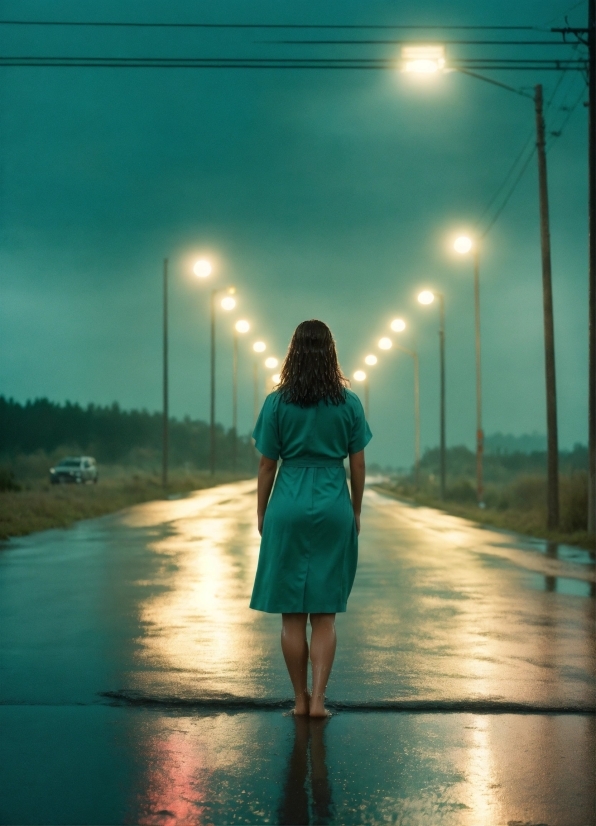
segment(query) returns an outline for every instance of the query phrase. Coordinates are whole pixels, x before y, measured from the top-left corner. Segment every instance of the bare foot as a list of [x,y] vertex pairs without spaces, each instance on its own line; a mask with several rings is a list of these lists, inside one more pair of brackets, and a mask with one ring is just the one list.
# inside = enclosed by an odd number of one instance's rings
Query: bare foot
[[295,706],[293,710],[293,715],[309,715],[310,707],[310,695],[308,691],[306,691],[302,694],[296,696],[295,702]]
[[330,717],[331,713],[325,708],[324,704],[325,694],[321,695],[316,695],[311,698],[309,716],[315,718],[321,718]]

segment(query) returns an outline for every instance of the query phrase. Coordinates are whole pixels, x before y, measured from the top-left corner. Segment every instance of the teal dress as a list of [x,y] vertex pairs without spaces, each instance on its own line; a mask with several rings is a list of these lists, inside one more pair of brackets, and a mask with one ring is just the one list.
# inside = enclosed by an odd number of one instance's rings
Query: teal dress
[[271,613],[333,613],[345,611],[356,572],[358,553],[358,537],[343,463],[346,456],[363,450],[372,437],[359,397],[347,388],[344,404],[321,403],[308,409],[286,403],[277,391],[266,397],[253,434],[258,452],[273,460],[282,460],[265,514],[258,564],[250,608]]

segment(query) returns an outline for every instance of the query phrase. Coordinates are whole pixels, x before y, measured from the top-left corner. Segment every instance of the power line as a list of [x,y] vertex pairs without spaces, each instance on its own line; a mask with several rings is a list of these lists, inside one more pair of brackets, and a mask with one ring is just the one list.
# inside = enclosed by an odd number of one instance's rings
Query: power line
[[191,23],[146,22],[94,21],[0,20],[0,25],[11,26],[36,26],[81,27],[131,28],[184,28],[207,29],[259,29],[290,30],[353,30],[357,29],[380,30],[430,30],[434,31],[451,30],[490,31],[539,31],[539,27],[531,26],[472,26],[466,25],[462,26],[450,25],[446,26],[370,24],[268,24],[246,23]]

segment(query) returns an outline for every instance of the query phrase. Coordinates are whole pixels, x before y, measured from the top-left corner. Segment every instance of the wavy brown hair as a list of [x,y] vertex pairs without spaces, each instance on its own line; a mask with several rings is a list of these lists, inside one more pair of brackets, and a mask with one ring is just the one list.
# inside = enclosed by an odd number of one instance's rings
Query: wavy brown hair
[[342,372],[338,361],[335,342],[328,326],[321,321],[313,319],[300,323],[294,333],[286,356],[282,366],[278,388],[284,401],[303,407],[315,406],[321,401],[338,405],[345,402],[345,389],[348,383]]

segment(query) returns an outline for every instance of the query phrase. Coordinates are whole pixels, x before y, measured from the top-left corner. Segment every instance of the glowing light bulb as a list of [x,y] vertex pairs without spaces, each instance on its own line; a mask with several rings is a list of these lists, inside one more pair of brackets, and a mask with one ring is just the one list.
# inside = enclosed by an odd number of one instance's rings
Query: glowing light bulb
[[445,55],[445,51],[443,45],[413,45],[402,47],[401,53],[402,61],[402,68],[404,72],[414,74],[429,75],[444,71],[446,66]]
[[378,347],[383,350],[387,350],[391,349],[392,345],[392,340],[387,337],[383,337],[379,340],[378,345]]
[[266,346],[265,342],[261,341],[256,341],[253,345],[253,350],[258,353],[264,352],[266,348]]
[[280,383],[281,377],[279,373],[277,373],[272,375],[272,381],[274,385],[276,385]]
[[376,364],[378,360],[376,356],[372,354],[366,356],[364,360],[366,364],[372,366]]
[[236,300],[231,296],[225,296],[221,302],[221,306],[224,310],[229,311],[233,309],[236,305]]
[[265,366],[270,369],[273,369],[277,367],[279,363],[278,359],[274,357],[268,357],[265,361]]
[[392,321],[390,325],[391,329],[396,332],[403,332],[406,328],[406,324],[404,320],[400,318],[397,318]]
[[356,370],[353,375],[355,380],[360,382],[366,380],[367,375],[364,371],[360,370]]
[[435,296],[433,292],[429,290],[424,290],[419,293],[418,298],[419,303],[426,305],[432,304],[435,298]]
[[460,236],[455,239],[453,246],[456,252],[463,254],[467,254],[472,249],[473,245],[472,239],[467,236]]
[[202,278],[208,277],[212,272],[212,264],[206,259],[200,259],[195,262],[193,267],[193,271],[196,276]]
[[250,329],[250,325],[248,321],[244,320],[238,320],[235,325],[236,331],[240,333],[247,333]]

